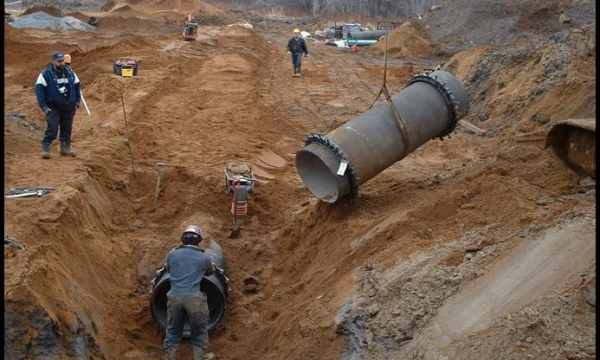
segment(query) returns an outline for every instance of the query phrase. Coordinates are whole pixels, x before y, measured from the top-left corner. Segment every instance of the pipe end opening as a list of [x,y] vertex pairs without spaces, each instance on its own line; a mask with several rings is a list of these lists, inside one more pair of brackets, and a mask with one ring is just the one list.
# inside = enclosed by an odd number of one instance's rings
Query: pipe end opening
[[328,203],[334,203],[344,196],[340,188],[339,177],[344,179],[331,170],[339,167],[340,161],[332,154],[322,147],[315,144],[310,144],[296,154],[296,166],[299,174],[306,188],[315,196],[321,200]]
[[[208,331],[213,331],[223,318],[225,310],[226,299],[220,288],[207,278],[205,276],[201,282],[201,288],[207,297],[209,312],[209,320]],[[170,282],[167,278],[157,284],[153,290],[153,294],[150,305],[152,315],[155,321],[161,329],[166,329],[167,321],[167,293],[170,289]],[[189,324],[186,322],[183,333],[183,337],[189,338],[191,333]]]

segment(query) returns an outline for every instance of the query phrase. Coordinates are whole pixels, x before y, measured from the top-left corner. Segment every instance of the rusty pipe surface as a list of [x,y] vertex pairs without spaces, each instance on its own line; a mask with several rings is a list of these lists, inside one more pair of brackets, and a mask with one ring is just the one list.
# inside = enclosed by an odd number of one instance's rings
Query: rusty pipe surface
[[[326,135],[312,134],[307,137],[304,147],[296,153],[296,166],[303,183],[311,193],[321,200],[330,203],[334,203],[347,196],[354,196],[358,194],[358,187],[433,138],[442,138],[453,132],[459,120],[467,114],[469,109],[469,97],[462,83],[450,73],[443,71],[435,71],[428,74],[415,75],[404,89],[391,98],[392,105],[387,101],[374,107]],[[394,107],[400,117],[394,115]]]

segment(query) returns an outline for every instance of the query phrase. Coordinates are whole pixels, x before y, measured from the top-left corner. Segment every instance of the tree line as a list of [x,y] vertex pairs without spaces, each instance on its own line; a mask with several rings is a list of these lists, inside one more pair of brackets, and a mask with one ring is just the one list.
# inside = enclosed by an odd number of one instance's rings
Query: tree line
[[[315,16],[328,13],[345,14],[354,14],[361,13],[373,17],[384,18],[388,15],[390,19],[395,18],[411,18],[422,14],[432,6],[436,4],[440,4],[443,0],[237,0],[238,3],[255,6],[260,5],[267,6],[282,7],[290,9],[299,10],[309,13]],[[209,0],[210,3],[218,4],[220,0]],[[231,2],[231,0],[225,0],[224,2]]]
[[348,14],[359,13],[366,14],[373,17],[384,18],[388,16],[391,18],[408,18],[416,16],[423,13],[433,5],[440,2],[439,0],[295,0],[296,5],[302,9],[316,15],[323,13],[333,13]]

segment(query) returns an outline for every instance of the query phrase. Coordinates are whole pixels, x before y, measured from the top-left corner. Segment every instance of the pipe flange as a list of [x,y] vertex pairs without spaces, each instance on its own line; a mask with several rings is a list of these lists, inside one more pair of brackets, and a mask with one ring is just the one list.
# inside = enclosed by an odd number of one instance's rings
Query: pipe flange
[[410,79],[406,86],[407,87],[417,82],[425,82],[435,87],[443,97],[450,111],[451,119],[447,127],[436,137],[443,141],[443,137],[448,136],[455,130],[458,122],[460,113],[458,101],[456,99],[453,93],[446,83],[442,81],[435,75],[432,76],[426,73],[427,74],[419,74]]
[[355,197],[358,195],[358,179],[351,163],[347,158],[343,150],[336,144],[328,138],[319,134],[310,133],[305,141],[305,147],[311,143],[316,142],[324,146],[328,149],[341,161],[345,161],[347,164],[346,173],[348,177],[350,184],[350,188],[349,192],[346,196]]
[[218,267],[216,267],[216,273],[226,285],[226,292],[225,297],[229,296],[232,290],[231,285],[230,279],[226,276],[224,270]]

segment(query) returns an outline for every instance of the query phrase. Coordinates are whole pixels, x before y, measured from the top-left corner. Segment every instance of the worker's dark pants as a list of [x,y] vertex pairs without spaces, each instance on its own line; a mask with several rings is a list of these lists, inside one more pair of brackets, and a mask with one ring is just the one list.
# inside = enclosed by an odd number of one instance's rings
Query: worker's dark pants
[[194,347],[198,347],[205,349],[208,345],[208,332],[209,313],[206,295],[202,292],[198,292],[190,295],[178,295],[172,296],[169,290],[167,294],[168,299],[167,306],[167,319],[166,336],[164,342],[164,349],[177,348],[181,339],[186,319],[190,326],[191,332],[191,340]]
[[59,135],[59,141],[70,143],[74,115],[76,110],[75,106],[72,106],[67,110],[51,108],[51,111],[46,114],[46,119],[47,127],[44,134],[43,143],[50,145]]
[[302,59],[303,53],[301,52],[299,53],[292,53],[291,58],[292,56],[292,62],[294,67],[295,73],[300,73]]

